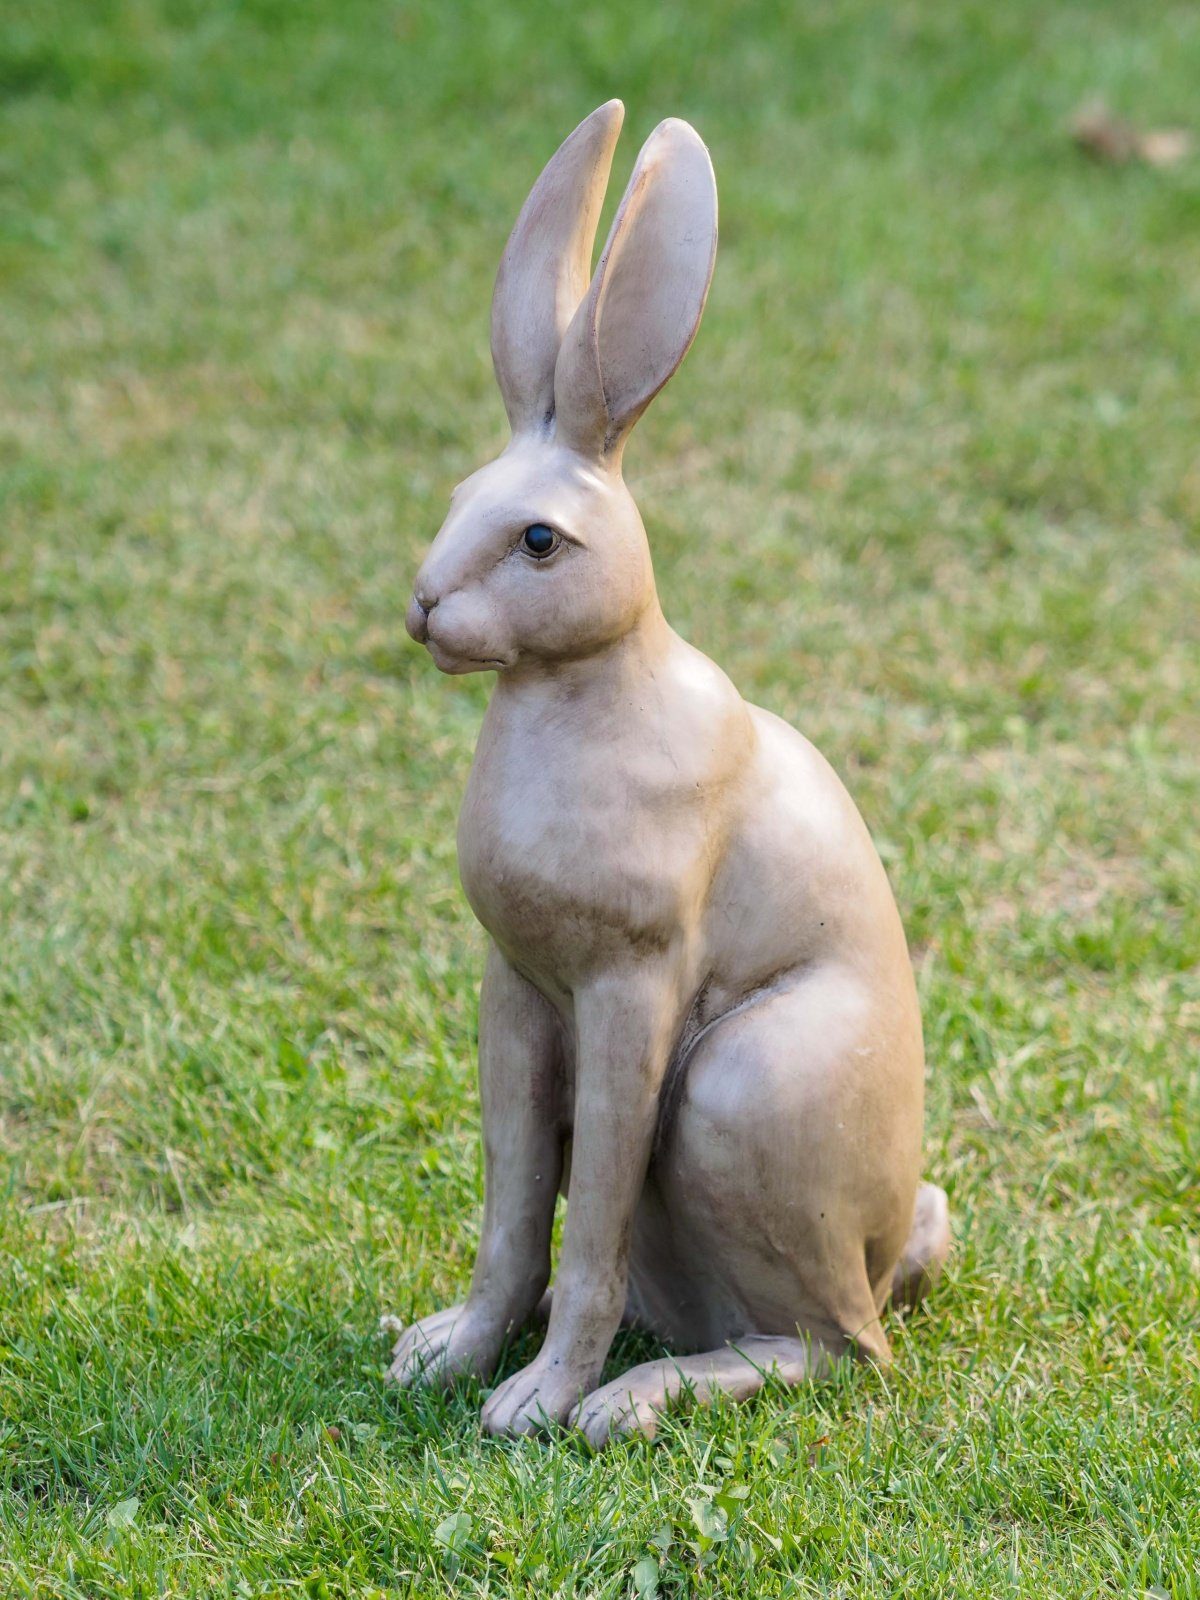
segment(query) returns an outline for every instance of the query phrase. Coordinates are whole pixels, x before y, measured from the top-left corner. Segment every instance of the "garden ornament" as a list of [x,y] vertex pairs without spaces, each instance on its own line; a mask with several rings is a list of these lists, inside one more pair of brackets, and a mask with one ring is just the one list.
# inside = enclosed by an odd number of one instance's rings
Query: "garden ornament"
[[[823,757],[787,723],[743,701],[721,669],[671,631],[659,606],[645,529],[621,471],[631,427],[680,364],[697,330],[713,270],[717,233],[716,185],[706,147],[686,121],[665,120],[644,144],[594,274],[590,254],[624,108],[615,99],[589,115],[552,157],[523,207],[500,265],[492,307],[492,354],[513,437],[500,456],[461,482],[417,577],[406,626],[445,673],[497,672],[462,807],[457,840],[463,889],[490,938],[480,1000],[479,1064],[486,1195],[477,1258],[466,1302],[417,1321],[396,1343],[390,1377],[403,1384],[492,1376],[508,1336],[540,1315],[548,1319],[540,1353],[487,1397],[482,1422],[493,1433],[520,1434],[567,1422],[597,1445],[630,1431],[650,1434],[674,1397],[750,1396],[771,1376],[795,1384],[849,1355],[890,1360],[881,1314],[889,1298],[913,1302],[936,1280],[950,1240],[946,1195],[920,1178],[924,1060],[919,1009],[904,933],[882,866],[855,806]],[[622,1323],[657,1334],[674,1353],[600,1383],[615,1332]],[[554,1290],[546,1296],[558,1191],[569,1197]]]

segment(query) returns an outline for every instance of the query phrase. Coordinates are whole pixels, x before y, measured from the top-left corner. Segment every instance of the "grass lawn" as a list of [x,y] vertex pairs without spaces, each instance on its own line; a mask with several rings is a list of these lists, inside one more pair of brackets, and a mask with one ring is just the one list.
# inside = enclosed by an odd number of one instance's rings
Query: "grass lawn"
[[[1200,1596],[1200,854],[1200,153],[1171,170],[1091,164],[1063,131],[1090,92],[1151,127],[1197,119],[1200,15],[1190,3],[636,1],[570,7],[543,0],[43,0],[0,17],[0,1596],[842,1595]],[[657,1447],[491,1442],[478,1433],[479,1390],[415,1399],[384,1391],[380,1312],[420,1313],[462,1297],[481,1200],[473,1044],[482,943],[456,882],[452,827],[489,680],[443,680],[402,632],[408,584],[455,481],[505,437],[486,346],[490,283],[508,228],[541,163],[579,117],[613,93],[629,107],[615,190],[643,136],[667,113],[692,118],[711,145],[722,195],[722,253],[698,346],[629,447],[668,615],[755,699],[800,725],[846,777],[888,861],[920,974],[929,1056],[927,1172],[949,1190],[960,1237],[949,1278],[925,1310],[890,1326],[897,1366],[668,1424]]]

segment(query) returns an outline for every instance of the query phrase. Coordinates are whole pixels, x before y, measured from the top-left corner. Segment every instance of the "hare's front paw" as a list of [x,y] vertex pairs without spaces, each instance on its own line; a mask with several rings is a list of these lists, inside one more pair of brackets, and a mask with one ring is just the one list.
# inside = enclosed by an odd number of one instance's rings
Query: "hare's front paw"
[[392,1362],[387,1379],[402,1386],[449,1384],[459,1375],[470,1373],[485,1379],[490,1376],[497,1362],[505,1330],[477,1313],[467,1302],[423,1318],[409,1327],[394,1345]]
[[544,1353],[500,1385],[485,1404],[482,1413],[482,1424],[491,1434],[531,1434],[563,1421],[594,1384],[595,1373],[578,1370],[559,1358],[546,1357]]
[[660,1361],[636,1367],[622,1377],[595,1390],[574,1407],[568,1419],[568,1425],[581,1431],[595,1450],[637,1433],[650,1440],[656,1436],[660,1413],[667,1407],[668,1389],[663,1376],[668,1364]]

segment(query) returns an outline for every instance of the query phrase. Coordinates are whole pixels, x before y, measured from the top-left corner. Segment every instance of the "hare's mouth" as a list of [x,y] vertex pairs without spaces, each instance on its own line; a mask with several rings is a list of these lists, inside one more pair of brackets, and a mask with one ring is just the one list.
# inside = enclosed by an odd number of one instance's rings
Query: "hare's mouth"
[[500,657],[478,657],[454,652],[447,649],[431,636],[426,641],[426,647],[435,664],[441,672],[453,675],[462,675],[474,672],[492,670],[503,670],[509,663]]

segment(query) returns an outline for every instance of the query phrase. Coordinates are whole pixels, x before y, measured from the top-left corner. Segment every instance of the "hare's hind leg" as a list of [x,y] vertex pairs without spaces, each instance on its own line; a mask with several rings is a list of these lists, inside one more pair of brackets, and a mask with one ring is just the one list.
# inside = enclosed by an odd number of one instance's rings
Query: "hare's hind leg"
[[897,987],[882,992],[843,968],[832,966],[810,970],[729,1015],[702,1038],[688,1064],[678,1109],[655,1174],[663,1215],[670,1221],[676,1317],[658,1319],[665,1335],[679,1347],[701,1351],[751,1335],[800,1336],[886,1364],[891,1352],[879,1317],[893,1287],[893,1271],[911,1234],[918,1188],[922,1110],[922,1057],[916,1008]]
[[681,1396],[700,1405],[711,1405],[719,1394],[740,1401],[758,1392],[772,1376],[790,1387],[827,1373],[838,1356],[817,1343],[796,1337],[751,1335],[721,1348],[701,1354],[654,1360],[635,1367],[587,1396],[569,1417],[570,1425],[581,1430],[597,1450],[616,1438],[637,1433],[653,1439],[660,1415]]

